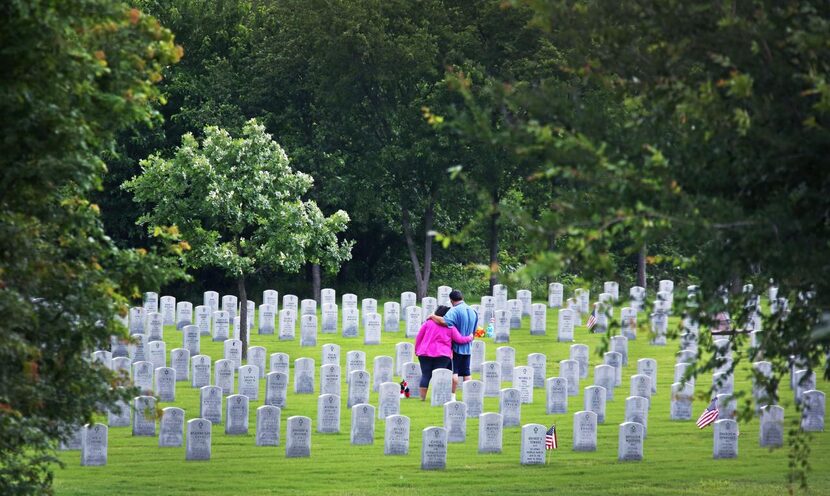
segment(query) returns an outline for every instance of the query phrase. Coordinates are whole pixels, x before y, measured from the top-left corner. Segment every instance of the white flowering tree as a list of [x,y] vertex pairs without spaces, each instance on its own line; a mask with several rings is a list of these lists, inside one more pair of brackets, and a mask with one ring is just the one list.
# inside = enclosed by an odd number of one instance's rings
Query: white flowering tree
[[238,281],[238,297],[241,304],[240,323],[243,357],[247,352],[247,305],[246,278],[265,268],[296,272],[309,260],[334,270],[350,257],[351,242],[338,240],[338,234],[345,230],[349,220],[348,214],[341,210],[326,218],[313,201],[303,201],[301,197],[312,186],[312,176],[291,169],[286,153],[254,119],[243,126],[241,137],[235,138],[218,127],[206,127],[201,142],[187,133],[171,159],[153,155],[141,162],[142,173],[126,182],[123,187],[134,194],[134,201],[150,205],[150,211],[138,220],[153,232],[157,226],[176,225],[191,248],[183,253],[183,262],[188,268],[217,267]]

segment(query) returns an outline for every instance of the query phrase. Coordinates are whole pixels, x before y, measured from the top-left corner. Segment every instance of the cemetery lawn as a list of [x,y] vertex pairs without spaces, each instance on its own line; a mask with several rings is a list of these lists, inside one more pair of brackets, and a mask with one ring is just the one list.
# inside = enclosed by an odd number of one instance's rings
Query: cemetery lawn
[[[415,399],[401,400],[401,413],[411,418],[410,449],[408,456],[383,456],[384,422],[376,420],[374,446],[351,446],[349,440],[351,413],[346,409],[345,356],[348,350],[366,350],[369,372],[376,355],[394,356],[395,343],[406,341],[403,322],[398,333],[382,332],[382,345],[363,345],[363,339],[326,334],[318,334],[318,347],[299,347],[299,323],[296,341],[279,341],[276,335],[260,336],[252,329],[251,344],[264,346],[268,354],[279,351],[289,353],[292,365],[295,358],[312,357],[317,368],[315,391],[319,391],[321,346],[329,342],[341,345],[342,389],[340,434],[317,434],[316,429],[317,395],[294,395],[292,369],[286,408],[282,410],[281,447],[256,447],[254,439],[256,408],[263,404],[265,380],[260,380],[260,400],[250,402],[250,433],[246,436],[225,436],[222,424],[213,426],[211,461],[185,463],[185,448],[158,448],[158,437],[132,437],[130,427],[109,428],[109,463],[103,467],[81,467],[79,451],[60,452],[65,468],[55,468],[55,494],[64,495],[158,494],[163,495],[354,494],[401,495],[418,494],[517,494],[690,495],[707,494],[764,496],[787,494],[788,447],[772,450],[758,447],[758,420],[740,424],[739,459],[712,460],[712,427],[698,431],[693,421],[669,422],[669,399],[678,341],[670,339],[666,347],[650,346],[641,328],[637,341],[629,341],[629,362],[623,371],[623,386],[615,389],[615,398],[607,404],[607,423],[598,425],[598,451],[580,454],[571,450],[573,413],[583,409],[583,388],[593,383],[593,372],[580,383],[580,396],[569,398],[568,415],[545,415],[545,390],[534,389],[534,404],[522,404],[522,423],[556,424],[560,448],[549,453],[549,465],[524,467],[519,464],[520,426],[504,429],[502,454],[477,454],[478,419],[468,419],[466,443],[449,445],[446,471],[420,471],[421,432],[426,426],[443,426],[443,409]],[[652,400],[642,462],[617,462],[618,425],[623,421],[625,398],[639,358],[655,358],[658,363],[658,391]],[[567,359],[570,343],[556,342],[557,309],[547,309],[547,336],[530,336],[528,317],[520,330],[512,330],[509,346],[516,348],[516,365],[527,365],[527,355],[536,351],[547,354],[547,378],[558,375],[558,360]],[[809,489],[798,494],[830,494],[830,432],[814,434],[811,443]],[[292,415],[310,416],[313,422],[311,458],[285,459],[285,420]],[[176,406],[184,408],[187,420],[198,417],[198,391],[187,382],[179,382],[174,403],[160,403],[159,407]],[[591,367],[603,362],[596,352],[602,336],[588,333],[584,325],[575,329],[575,343],[586,343],[591,349]],[[784,383],[780,391],[785,412],[785,432],[795,420],[792,390]],[[215,360],[222,358],[222,344],[203,337],[200,351]],[[182,345],[182,334],[171,325],[164,328],[169,363],[169,351]],[[748,364],[741,364],[735,376],[735,390],[749,390]],[[703,394],[711,384],[711,374],[697,378],[696,393]],[[485,398],[484,412],[498,412],[498,398]],[[495,360],[497,346],[487,338],[485,360]],[[695,418],[706,406],[707,401],[696,397],[693,408]],[[817,388],[830,394],[828,382],[818,377]],[[371,404],[378,406],[378,393],[371,392]],[[670,320],[670,330],[679,324],[676,316]]]

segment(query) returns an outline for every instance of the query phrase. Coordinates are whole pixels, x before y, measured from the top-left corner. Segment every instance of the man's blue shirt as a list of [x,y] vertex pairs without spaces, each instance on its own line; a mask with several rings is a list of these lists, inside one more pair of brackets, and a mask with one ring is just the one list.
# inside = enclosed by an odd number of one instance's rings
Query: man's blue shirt
[[[477,320],[477,313],[463,301],[453,307],[445,314],[444,319],[448,327],[455,327],[462,336],[469,336],[474,333]],[[460,354],[467,355],[471,354],[471,345],[468,343],[463,344],[453,343],[453,352]]]

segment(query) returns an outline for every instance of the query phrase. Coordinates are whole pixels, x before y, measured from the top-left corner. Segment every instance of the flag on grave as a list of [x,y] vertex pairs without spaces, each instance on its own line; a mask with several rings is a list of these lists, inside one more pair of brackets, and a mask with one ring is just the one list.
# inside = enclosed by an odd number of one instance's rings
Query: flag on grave
[[546,450],[557,449],[558,445],[557,434],[556,435],[555,425],[553,425],[547,430],[546,435],[545,442]]
[[596,313],[597,312],[596,307],[591,313],[588,320],[586,324],[587,329],[591,329],[595,326],[597,322],[597,318]]
[[717,398],[713,398],[711,402],[698,419],[696,424],[699,429],[702,429],[716,421],[718,419],[719,411],[717,407]]

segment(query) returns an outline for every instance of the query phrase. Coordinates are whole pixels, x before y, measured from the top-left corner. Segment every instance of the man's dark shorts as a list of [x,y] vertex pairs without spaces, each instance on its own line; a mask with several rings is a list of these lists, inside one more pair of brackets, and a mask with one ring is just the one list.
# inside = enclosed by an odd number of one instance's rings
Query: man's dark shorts
[[470,365],[471,355],[460,354],[453,352],[453,373],[463,377],[471,376]]

